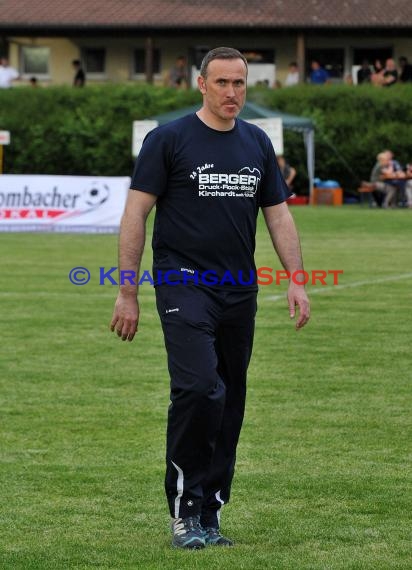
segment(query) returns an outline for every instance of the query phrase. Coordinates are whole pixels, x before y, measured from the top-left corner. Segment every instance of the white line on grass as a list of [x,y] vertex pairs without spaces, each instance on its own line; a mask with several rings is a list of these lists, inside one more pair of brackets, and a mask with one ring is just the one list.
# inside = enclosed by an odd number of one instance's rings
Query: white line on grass
[[[372,285],[379,284],[392,281],[396,281],[405,279],[412,278],[412,273],[407,273],[403,274],[390,276],[374,279],[347,283],[338,285],[318,287],[312,289],[308,289],[309,296],[313,294],[324,293],[336,290],[340,290],[350,288],[355,288],[367,285]],[[264,300],[273,301],[284,300],[286,296],[286,292],[282,295],[273,295],[264,297]]]

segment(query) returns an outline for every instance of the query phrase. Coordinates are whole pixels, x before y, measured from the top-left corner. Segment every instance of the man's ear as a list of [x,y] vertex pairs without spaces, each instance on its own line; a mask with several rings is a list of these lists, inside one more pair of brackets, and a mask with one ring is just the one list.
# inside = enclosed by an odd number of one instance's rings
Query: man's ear
[[197,79],[197,81],[198,87],[201,93],[204,94],[206,93],[206,82],[204,78],[205,77],[199,76]]

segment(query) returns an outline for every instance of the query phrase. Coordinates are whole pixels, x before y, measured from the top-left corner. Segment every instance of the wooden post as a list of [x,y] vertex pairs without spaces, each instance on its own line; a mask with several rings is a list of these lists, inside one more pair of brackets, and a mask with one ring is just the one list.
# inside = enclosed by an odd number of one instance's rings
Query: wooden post
[[305,75],[306,70],[305,69],[305,37],[304,33],[298,33],[297,40],[297,60],[299,75],[299,83],[305,83],[306,78]]
[[145,44],[145,64],[146,82],[152,84],[153,82],[153,37],[147,37]]

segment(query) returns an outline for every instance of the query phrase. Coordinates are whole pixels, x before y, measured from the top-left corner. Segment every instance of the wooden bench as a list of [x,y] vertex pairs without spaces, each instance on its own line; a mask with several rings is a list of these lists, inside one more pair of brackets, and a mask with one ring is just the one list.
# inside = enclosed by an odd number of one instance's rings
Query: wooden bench
[[368,197],[368,201],[370,206],[372,203],[372,193],[376,188],[375,184],[371,182],[362,181],[360,186],[357,190],[361,197],[361,203],[362,205],[364,201],[363,198],[366,194]]

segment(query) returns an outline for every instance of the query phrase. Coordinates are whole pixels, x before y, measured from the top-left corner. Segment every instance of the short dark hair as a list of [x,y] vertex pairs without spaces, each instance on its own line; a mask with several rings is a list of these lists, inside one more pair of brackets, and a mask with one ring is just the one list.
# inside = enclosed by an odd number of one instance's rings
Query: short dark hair
[[216,59],[228,59],[226,60],[240,59],[244,62],[246,69],[246,73],[248,69],[247,60],[243,54],[234,48],[226,47],[219,47],[211,50],[205,55],[202,61],[200,69],[200,74],[203,78],[207,78],[207,69],[210,62]]

